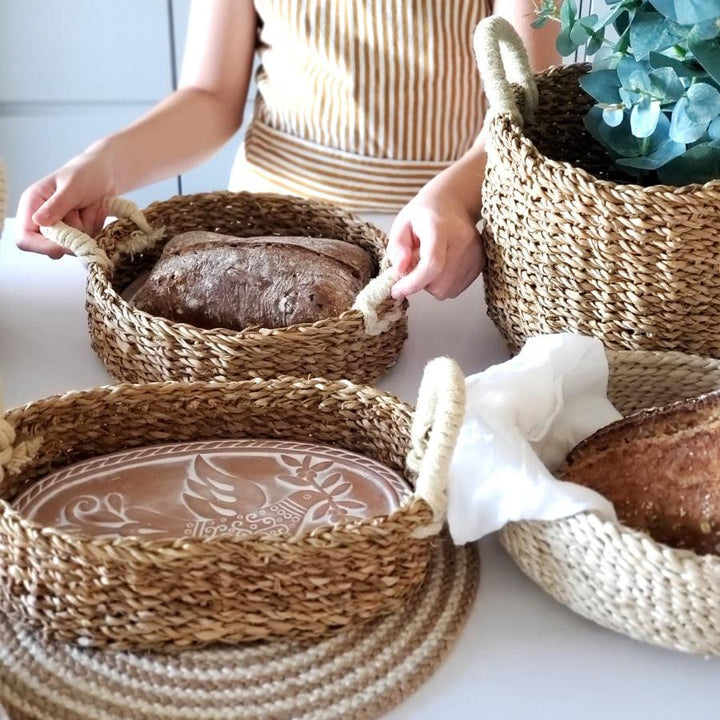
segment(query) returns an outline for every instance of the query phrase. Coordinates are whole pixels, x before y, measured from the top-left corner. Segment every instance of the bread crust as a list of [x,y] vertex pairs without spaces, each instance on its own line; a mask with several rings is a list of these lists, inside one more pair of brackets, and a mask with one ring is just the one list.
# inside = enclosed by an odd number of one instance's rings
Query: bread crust
[[192,231],[177,236],[167,243],[160,258],[131,301],[135,306],[148,313],[203,328],[223,328],[239,330],[251,327],[279,328],[337,316],[350,308],[358,292],[368,283],[375,271],[370,254],[362,248],[347,242],[326,238],[269,236],[241,238],[202,231]]
[[574,448],[559,471],[560,478],[590,487],[613,502],[620,521],[634,528],[648,532],[654,539],[675,547],[691,549],[703,553],[720,553],[720,390],[666,406],[641,411],[603,428]]

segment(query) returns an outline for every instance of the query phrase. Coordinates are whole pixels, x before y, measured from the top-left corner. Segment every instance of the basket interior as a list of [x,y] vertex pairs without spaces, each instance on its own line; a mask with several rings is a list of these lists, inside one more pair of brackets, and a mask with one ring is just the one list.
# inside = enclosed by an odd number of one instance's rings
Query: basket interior
[[[545,157],[560,162],[567,162],[586,171],[600,179],[626,183],[638,181],[621,171],[614,163],[605,150],[586,129],[583,118],[595,102],[579,85],[579,80],[590,68],[590,64],[573,64],[550,69],[535,76],[538,88],[539,102],[535,118],[524,126],[523,133]],[[514,85],[515,100],[521,107],[524,103],[521,88]]]
[[[239,237],[249,237],[266,235],[320,237],[338,239],[361,246],[369,252],[374,262],[373,275],[378,273],[384,257],[386,238],[381,231],[334,206],[316,201],[271,194],[233,193],[225,191],[173,197],[169,200],[151,204],[143,213],[153,228],[165,227],[164,236],[150,249],[133,255],[121,253],[116,263],[111,285],[119,294],[134,280],[157,262],[165,244],[177,234],[195,230],[207,231]],[[112,222],[96,239],[113,256],[116,247],[137,229],[130,220]]]
[[414,477],[404,466],[409,445],[412,408],[395,398],[339,382],[322,382],[283,378],[278,380],[219,383],[196,382],[121,386],[84,391],[60,398],[49,398],[9,412],[6,417],[16,429],[18,442],[41,437],[40,450],[18,475],[8,476],[0,485],[0,498],[10,502],[24,489],[51,472],[76,462],[122,450],[171,442],[244,438],[295,440],[330,445],[360,453],[398,471],[413,485]]

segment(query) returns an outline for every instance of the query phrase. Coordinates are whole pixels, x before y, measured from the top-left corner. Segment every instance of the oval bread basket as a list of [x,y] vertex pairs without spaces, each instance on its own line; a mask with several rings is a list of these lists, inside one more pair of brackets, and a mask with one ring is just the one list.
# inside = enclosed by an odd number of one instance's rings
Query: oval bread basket
[[532,76],[520,38],[501,17],[485,19],[476,30],[475,49],[490,105],[486,123],[488,162],[483,188],[483,240],[487,258],[485,285],[487,312],[515,353],[529,336],[567,331],[598,337],[611,349],[673,350],[707,356],[720,356],[720,284],[717,279],[717,234],[720,227],[720,181],[676,187],[662,185],[642,186],[627,182],[604,150],[586,131],[582,120],[594,101],[580,88],[579,79],[590,66],[570,64]]
[[[233,380],[284,375],[347,378],[359,383],[372,383],[395,363],[407,335],[406,303],[390,299],[390,289],[395,278],[385,256],[386,236],[380,230],[331,204],[273,194],[216,192],[176,197],[151,204],[143,213],[131,202],[117,198],[108,201],[109,214],[122,218],[107,226],[96,240],[62,223],[41,230],[49,238],[79,255],[88,265],[87,299],[86,303],[92,346],[114,378],[128,382],[147,382],[169,380]],[[167,240],[189,230],[204,230],[241,237],[287,235],[334,238],[359,245],[372,254],[376,275],[359,294],[352,308],[337,317],[283,328],[234,330],[199,328],[141,312],[119,295],[131,282],[155,264]]]
[[[678,650],[707,654],[720,654],[720,556],[700,555],[688,550],[675,549],[655,541],[648,535],[625,526],[600,520],[594,513],[583,513],[559,521],[511,523],[501,531],[501,542],[525,574],[556,599],[584,617],[635,639]],[[625,415],[635,411],[684,399],[720,388],[720,361],[675,352],[629,351],[610,351],[609,396],[620,412]]]
[[[391,395],[344,381],[284,378],[223,383],[161,383],[107,387],[47,398],[7,412],[0,422],[0,610],[30,626],[83,645],[116,648],[185,647],[214,642],[233,643],[277,636],[313,637],[398,609],[423,581],[431,551],[445,516],[445,487],[450,457],[464,412],[464,381],[458,366],[442,358],[427,366],[416,411]],[[163,541],[132,538],[91,538],[45,527],[21,517],[8,502],[51,471],[74,462],[119,450],[161,443],[227,438],[271,438],[329,444],[362,454],[401,472],[415,490],[393,515],[320,528],[298,538],[256,535],[243,538],[231,534]]]

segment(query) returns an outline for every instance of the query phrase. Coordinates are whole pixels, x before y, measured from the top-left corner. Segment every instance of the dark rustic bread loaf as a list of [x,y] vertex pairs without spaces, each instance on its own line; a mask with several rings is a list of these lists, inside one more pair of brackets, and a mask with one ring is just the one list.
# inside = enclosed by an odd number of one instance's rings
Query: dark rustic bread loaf
[[716,392],[667,406],[637,413],[602,429],[573,449],[559,473],[562,478],[594,489],[613,502],[621,523],[647,532],[658,541],[677,548],[688,548],[700,553],[720,553],[720,393]]
[[302,237],[263,237],[241,238],[202,231],[194,231],[178,235],[167,243],[161,256],[147,279],[131,300],[137,307],[149,313],[204,328],[241,329],[252,326],[275,328],[336,316],[351,307],[356,296],[373,275],[373,260],[368,252],[353,244],[333,239]]

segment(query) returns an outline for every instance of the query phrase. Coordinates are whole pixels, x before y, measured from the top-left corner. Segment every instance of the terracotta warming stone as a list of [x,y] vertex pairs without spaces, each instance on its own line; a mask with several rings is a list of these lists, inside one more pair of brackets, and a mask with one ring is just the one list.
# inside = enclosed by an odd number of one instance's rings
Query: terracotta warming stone
[[184,443],[133,449],[77,463],[45,477],[20,494],[12,504],[21,514],[46,526],[97,537],[135,536],[147,539],[173,539],[181,537],[210,537],[220,534],[273,536],[283,534],[293,537],[320,527],[393,513],[409,496],[412,490],[401,475],[378,462],[349,451],[333,447],[286,441],[246,439]]

